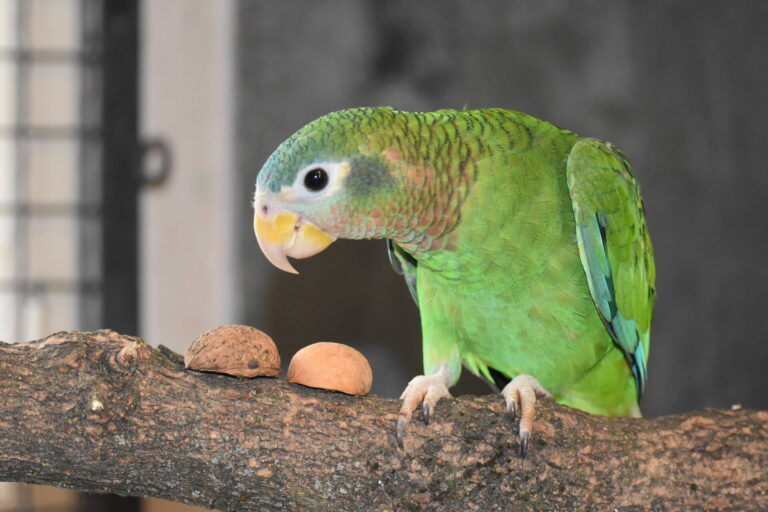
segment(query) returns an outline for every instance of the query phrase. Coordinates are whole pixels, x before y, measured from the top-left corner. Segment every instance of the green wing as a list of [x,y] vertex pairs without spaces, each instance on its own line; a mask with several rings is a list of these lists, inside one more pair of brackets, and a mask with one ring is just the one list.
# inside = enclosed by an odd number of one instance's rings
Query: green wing
[[645,385],[650,326],[655,292],[655,272],[652,247],[647,228],[639,186],[633,177],[630,165],[618,148],[596,139],[581,139],[572,148],[567,164],[567,177],[576,223],[576,233],[581,261],[585,271],[590,291],[600,317],[614,341],[624,354],[632,369],[637,384],[638,394],[642,393]]
[[389,259],[392,266],[398,274],[403,275],[411,295],[418,307],[418,299],[416,279],[416,275],[417,261],[409,254],[391,240],[387,238],[387,247]]

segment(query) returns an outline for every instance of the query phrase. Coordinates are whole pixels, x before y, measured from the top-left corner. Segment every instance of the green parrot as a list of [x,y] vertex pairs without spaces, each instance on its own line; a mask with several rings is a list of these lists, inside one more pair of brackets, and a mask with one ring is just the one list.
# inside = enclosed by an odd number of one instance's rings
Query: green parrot
[[638,184],[624,155],[610,143],[580,136],[519,112],[501,109],[464,111],[406,112],[384,107],[347,109],[325,115],[300,129],[273,152],[258,175],[254,200],[254,227],[261,250],[277,268],[296,273],[287,258],[305,258],[317,253],[337,239],[386,239],[393,266],[402,274],[420,310],[424,374],[413,379],[406,388],[395,429],[400,447],[413,413],[420,405],[426,423],[438,402],[458,380],[462,364],[500,389],[512,417],[519,415],[520,452],[524,456],[533,425],[536,396],[551,395],[557,402],[596,414],[614,416],[640,415],[638,401],[645,384],[655,280],[654,260]]

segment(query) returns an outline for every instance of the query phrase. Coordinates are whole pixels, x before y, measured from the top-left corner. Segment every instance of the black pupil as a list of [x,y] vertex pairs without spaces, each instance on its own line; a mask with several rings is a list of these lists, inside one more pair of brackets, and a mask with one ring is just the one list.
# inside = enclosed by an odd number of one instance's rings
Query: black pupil
[[316,168],[309,171],[306,175],[304,181],[306,188],[312,191],[320,191],[327,185],[328,181],[328,176],[325,170],[320,168]]

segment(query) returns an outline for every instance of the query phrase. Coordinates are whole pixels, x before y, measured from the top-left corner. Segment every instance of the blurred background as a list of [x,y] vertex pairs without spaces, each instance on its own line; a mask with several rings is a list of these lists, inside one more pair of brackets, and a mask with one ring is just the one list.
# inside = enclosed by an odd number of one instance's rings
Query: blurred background
[[[453,1],[297,0],[0,0],[0,340],[29,342],[58,330],[112,328],[182,352],[199,333],[223,323],[246,323],[266,331],[278,342],[285,363],[300,346],[325,339],[354,345],[370,359],[375,373],[374,393],[394,398],[421,369],[419,317],[401,278],[390,269],[382,241],[338,242],[314,258],[296,263],[300,277],[279,272],[261,256],[252,232],[250,203],[256,173],[274,148],[299,127],[327,112],[353,106],[388,105],[407,110],[501,107],[523,111],[584,135],[609,140],[625,150],[641,183],[656,256],[658,293],[652,335],[648,390],[641,405],[651,417],[705,407],[768,408],[768,202],[768,30],[768,3],[705,1]],[[0,510],[178,510],[168,502],[82,495],[49,488],[0,484]],[[466,374],[454,394],[489,392],[485,384]]]

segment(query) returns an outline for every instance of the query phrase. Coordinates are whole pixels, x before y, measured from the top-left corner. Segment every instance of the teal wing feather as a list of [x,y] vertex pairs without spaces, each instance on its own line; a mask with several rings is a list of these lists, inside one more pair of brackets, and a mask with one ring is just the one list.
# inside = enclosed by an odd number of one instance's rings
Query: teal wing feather
[[406,252],[392,240],[387,239],[387,249],[390,262],[395,271],[404,277],[410,293],[418,307],[418,300],[416,276],[417,262],[411,255]]
[[630,165],[622,153],[613,145],[594,139],[581,139],[572,147],[567,164],[567,179],[575,216],[577,240],[581,261],[585,271],[590,291],[600,317],[616,345],[622,350],[633,372],[639,396],[645,387],[650,327],[655,291],[655,271],[652,246],[648,233],[639,186],[633,176]]

